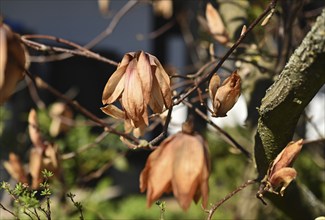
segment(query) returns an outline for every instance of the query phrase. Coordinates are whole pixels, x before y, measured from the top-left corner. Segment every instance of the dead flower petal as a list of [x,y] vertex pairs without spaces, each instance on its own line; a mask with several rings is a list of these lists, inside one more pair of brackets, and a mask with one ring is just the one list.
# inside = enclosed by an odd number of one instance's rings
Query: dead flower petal
[[110,104],[105,106],[101,108],[100,108],[104,113],[113,117],[117,119],[124,119],[125,117],[125,113],[120,109],[114,105]]
[[290,167],[301,150],[301,149],[303,145],[303,139],[301,139],[295,142],[291,141],[278,155],[273,162],[271,167],[270,170],[270,174],[268,175],[272,176],[273,174],[274,173],[281,169],[285,167]]
[[216,74],[214,74],[210,80],[209,85],[209,93],[211,100],[214,100],[214,96],[216,95],[217,90],[220,86],[220,77]]
[[139,76],[141,83],[143,95],[144,103],[147,104],[149,103],[151,94],[152,86],[152,82],[153,78],[152,69],[150,65],[149,56],[142,51],[141,51],[139,55],[139,59],[137,64],[137,68]]
[[7,25],[0,23],[0,105],[2,104],[11,96],[15,89],[18,82],[23,79],[24,75],[24,69],[28,67],[27,57],[27,53],[24,46],[20,41],[19,36],[11,31],[11,30]]
[[13,177],[16,181],[24,183],[28,183],[28,181],[23,165],[20,160],[18,156],[14,153],[10,152],[12,153],[9,153],[9,161],[5,161],[3,164],[8,173]]
[[206,17],[208,26],[211,33],[215,39],[216,40],[222,44],[225,44],[229,42],[229,38],[227,33],[223,22],[217,10],[213,7],[211,3],[208,3],[206,7]]
[[297,175],[297,173],[295,169],[290,167],[285,167],[277,171],[271,176],[270,181],[269,181],[272,187],[272,188],[277,189],[275,188],[281,187],[280,191],[280,195],[283,196],[284,191],[293,179],[295,179]]

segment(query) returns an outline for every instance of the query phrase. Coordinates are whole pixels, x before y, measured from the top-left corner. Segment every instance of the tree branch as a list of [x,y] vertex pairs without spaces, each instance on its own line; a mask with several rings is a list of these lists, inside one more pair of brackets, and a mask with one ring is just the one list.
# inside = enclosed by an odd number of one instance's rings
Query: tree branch
[[[259,178],[263,178],[270,163],[292,138],[299,118],[308,104],[325,82],[324,64],[325,56],[325,9],[318,18],[316,22],[301,44],[294,53],[278,78],[267,91],[259,109],[259,117],[257,133],[255,137],[255,157]],[[324,208],[312,207],[306,203],[313,204],[308,200],[309,196],[293,184],[291,191],[286,192],[286,196],[282,198],[276,197],[286,204],[280,208],[285,209],[285,211],[291,218],[298,219],[304,214],[304,218],[310,219],[315,217],[320,214],[324,214]],[[297,199],[293,199],[299,195],[299,200],[296,202],[291,202]],[[323,213],[318,211],[323,209]]]

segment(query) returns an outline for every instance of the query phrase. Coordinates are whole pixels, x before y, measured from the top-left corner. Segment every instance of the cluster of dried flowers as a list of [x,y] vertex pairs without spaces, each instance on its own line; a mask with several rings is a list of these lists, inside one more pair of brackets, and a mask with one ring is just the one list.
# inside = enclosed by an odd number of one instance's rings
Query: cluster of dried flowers
[[20,41],[20,39],[18,35],[11,31],[11,29],[0,21],[0,105],[2,104],[11,96],[15,89],[18,82],[24,78],[24,69],[28,67],[28,62],[27,53],[24,46]]
[[29,153],[29,162],[28,167],[29,168],[25,169],[23,164],[19,158],[15,153],[9,153],[9,160],[4,163],[4,166],[8,172],[15,180],[31,186],[32,189],[38,189],[40,185],[43,181],[43,177],[41,173],[44,169],[53,172],[56,177],[60,177],[60,167],[59,158],[57,150],[57,146],[43,140],[40,132],[37,117],[36,112],[33,108],[29,114],[28,120],[29,124],[29,134],[31,141],[33,145]]
[[[164,140],[148,158],[146,165],[141,174],[140,179],[140,188],[141,192],[147,191],[147,204],[150,205],[165,193],[173,192],[180,205],[184,210],[188,209],[193,199],[196,203],[202,195],[202,203],[204,207],[207,205],[208,197],[209,159],[208,152],[208,148],[204,140],[199,134],[195,133],[190,125],[190,122],[186,122],[183,127],[182,131]],[[145,128],[149,125],[148,112],[148,106],[153,113],[162,113],[166,108],[170,108],[172,104],[170,82],[169,77],[159,61],[156,57],[143,51],[126,53],[115,71],[109,79],[104,89],[102,97],[102,101],[105,106],[100,109],[105,113],[117,119],[123,119],[126,132],[136,131],[138,135],[142,135]],[[224,117],[229,110],[234,106],[240,94],[240,78],[235,70],[220,86],[220,76],[214,75],[211,80],[209,86],[209,93],[213,103],[213,116],[218,117]],[[119,105],[115,105],[116,101],[119,101]]]

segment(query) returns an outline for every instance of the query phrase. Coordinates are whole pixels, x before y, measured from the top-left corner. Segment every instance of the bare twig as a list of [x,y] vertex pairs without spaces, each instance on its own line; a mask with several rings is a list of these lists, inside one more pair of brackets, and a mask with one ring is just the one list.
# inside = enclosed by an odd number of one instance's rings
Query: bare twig
[[173,107],[172,105],[172,107],[168,109],[168,112],[165,122],[162,133],[160,134],[155,138],[149,142],[149,146],[153,146],[158,143],[161,139],[165,137],[167,133],[169,123],[171,119],[171,115]]
[[183,100],[183,103],[190,108],[194,109],[195,112],[209,124],[213,127],[220,133],[224,140],[241,151],[247,158],[251,159],[251,154],[237,142],[225,131],[218,126],[212,121],[209,118],[209,117],[197,108],[195,108],[192,104],[185,100]]
[[0,204],[0,208],[1,208],[9,213],[17,219],[18,219],[18,216],[14,213],[8,209],[1,203]]
[[111,127],[107,124],[101,119],[96,116],[78,103],[77,101],[74,101],[69,98],[48,84],[39,77],[38,76],[34,76],[27,71],[26,72],[26,73],[33,81],[38,88],[47,90],[54,95],[64,101],[71,106],[91,120],[95,122],[98,125],[104,128],[105,131],[111,133],[118,135],[135,143],[135,144],[139,144],[139,143],[138,139],[133,136],[130,135],[116,130]]
[[[73,55],[83,56],[101,61],[102,62],[107,63],[111,65],[117,66],[119,64],[118,63],[114,61],[101,56],[100,55],[89,50],[77,44],[67,40],[60,38],[48,35],[22,35],[21,38],[22,42],[27,46],[39,51],[51,51],[65,53]],[[76,49],[77,50],[73,50],[60,47],[52,46],[48,46],[28,39],[44,39],[53,41],[67,45]],[[45,62],[44,59],[40,59],[34,58],[33,62]]]
[[207,219],[207,220],[211,220],[213,215],[218,208],[219,207],[229,199],[235,195],[237,193],[248,186],[256,182],[256,180],[249,180],[247,181],[236,189],[227,195],[222,199],[218,202],[213,205],[207,212],[209,213]]
[[107,28],[91,41],[83,47],[90,49],[99,43],[103,40],[113,32],[118,23],[125,14],[139,2],[137,1],[128,1],[116,14],[110,23]]
[[70,159],[87,150],[95,146],[101,142],[108,134],[108,133],[104,131],[97,137],[93,143],[90,143],[85,145],[78,148],[78,150],[73,152],[67,153],[61,156],[61,159],[64,160]]
[[[188,90],[181,98],[174,102],[175,106],[176,105],[180,103],[194,91],[201,85],[205,82],[208,81],[223,64],[233,52],[241,43],[245,38],[250,31],[260,22],[261,22],[264,17],[272,10],[276,7],[277,0],[272,0],[268,6],[262,13],[259,17],[255,19],[247,29],[239,38],[227,52],[219,61],[215,67],[210,71],[204,74],[198,81],[197,85]],[[207,66],[210,67],[210,65]]]

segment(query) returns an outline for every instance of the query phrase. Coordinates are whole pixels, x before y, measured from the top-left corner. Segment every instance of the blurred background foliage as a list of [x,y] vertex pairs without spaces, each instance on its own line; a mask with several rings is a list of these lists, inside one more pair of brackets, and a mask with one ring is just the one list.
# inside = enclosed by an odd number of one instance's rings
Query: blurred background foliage
[[[131,150],[122,143],[117,135],[101,133],[99,129],[94,128],[94,124],[82,115],[75,113],[73,124],[67,132],[60,134],[56,137],[51,137],[49,132],[51,123],[49,108],[37,109],[41,132],[46,140],[55,143],[58,147],[61,157],[62,179],[51,182],[51,187],[53,194],[51,198],[52,212],[52,219],[77,219],[79,214],[65,196],[69,191],[76,195],[75,200],[82,202],[85,219],[159,219],[160,211],[158,205],[146,208],[146,195],[139,192],[139,175],[144,166],[146,158],[150,151],[141,149]],[[249,160],[236,149],[224,141],[213,128],[205,130],[203,134],[207,140],[210,151],[211,165],[209,204],[214,204],[247,180],[256,178],[254,162]],[[27,126],[28,109],[12,116],[14,111],[11,106],[0,106],[0,115],[1,159],[7,160],[9,152],[14,151],[21,156],[23,162],[28,163],[28,152],[31,144],[28,133]],[[214,214],[213,219],[242,219],[244,215],[246,219],[288,219],[285,215],[273,207],[271,203],[264,207],[256,198],[257,185],[251,185],[222,205]],[[298,173],[297,181],[305,184],[316,196],[321,201],[325,201],[324,159],[319,152],[324,152],[321,148],[322,146],[311,146],[304,147],[294,166]],[[165,219],[203,219],[207,216],[200,204],[192,204],[188,212],[183,212],[172,195],[166,195],[160,199],[166,203]],[[253,149],[255,132],[254,128],[238,125],[223,128],[247,149]],[[250,1],[250,6],[247,12],[247,24],[255,19],[264,9],[268,1]],[[254,30],[254,35],[258,42],[265,37],[266,29],[258,25]],[[23,124],[24,130],[16,131],[10,123],[13,118]],[[123,130],[123,124],[113,124],[118,129]],[[263,56],[259,56],[251,59],[261,60]],[[3,169],[0,177],[7,175]],[[0,216],[4,214],[2,209]],[[301,133],[300,138],[305,135]]]

